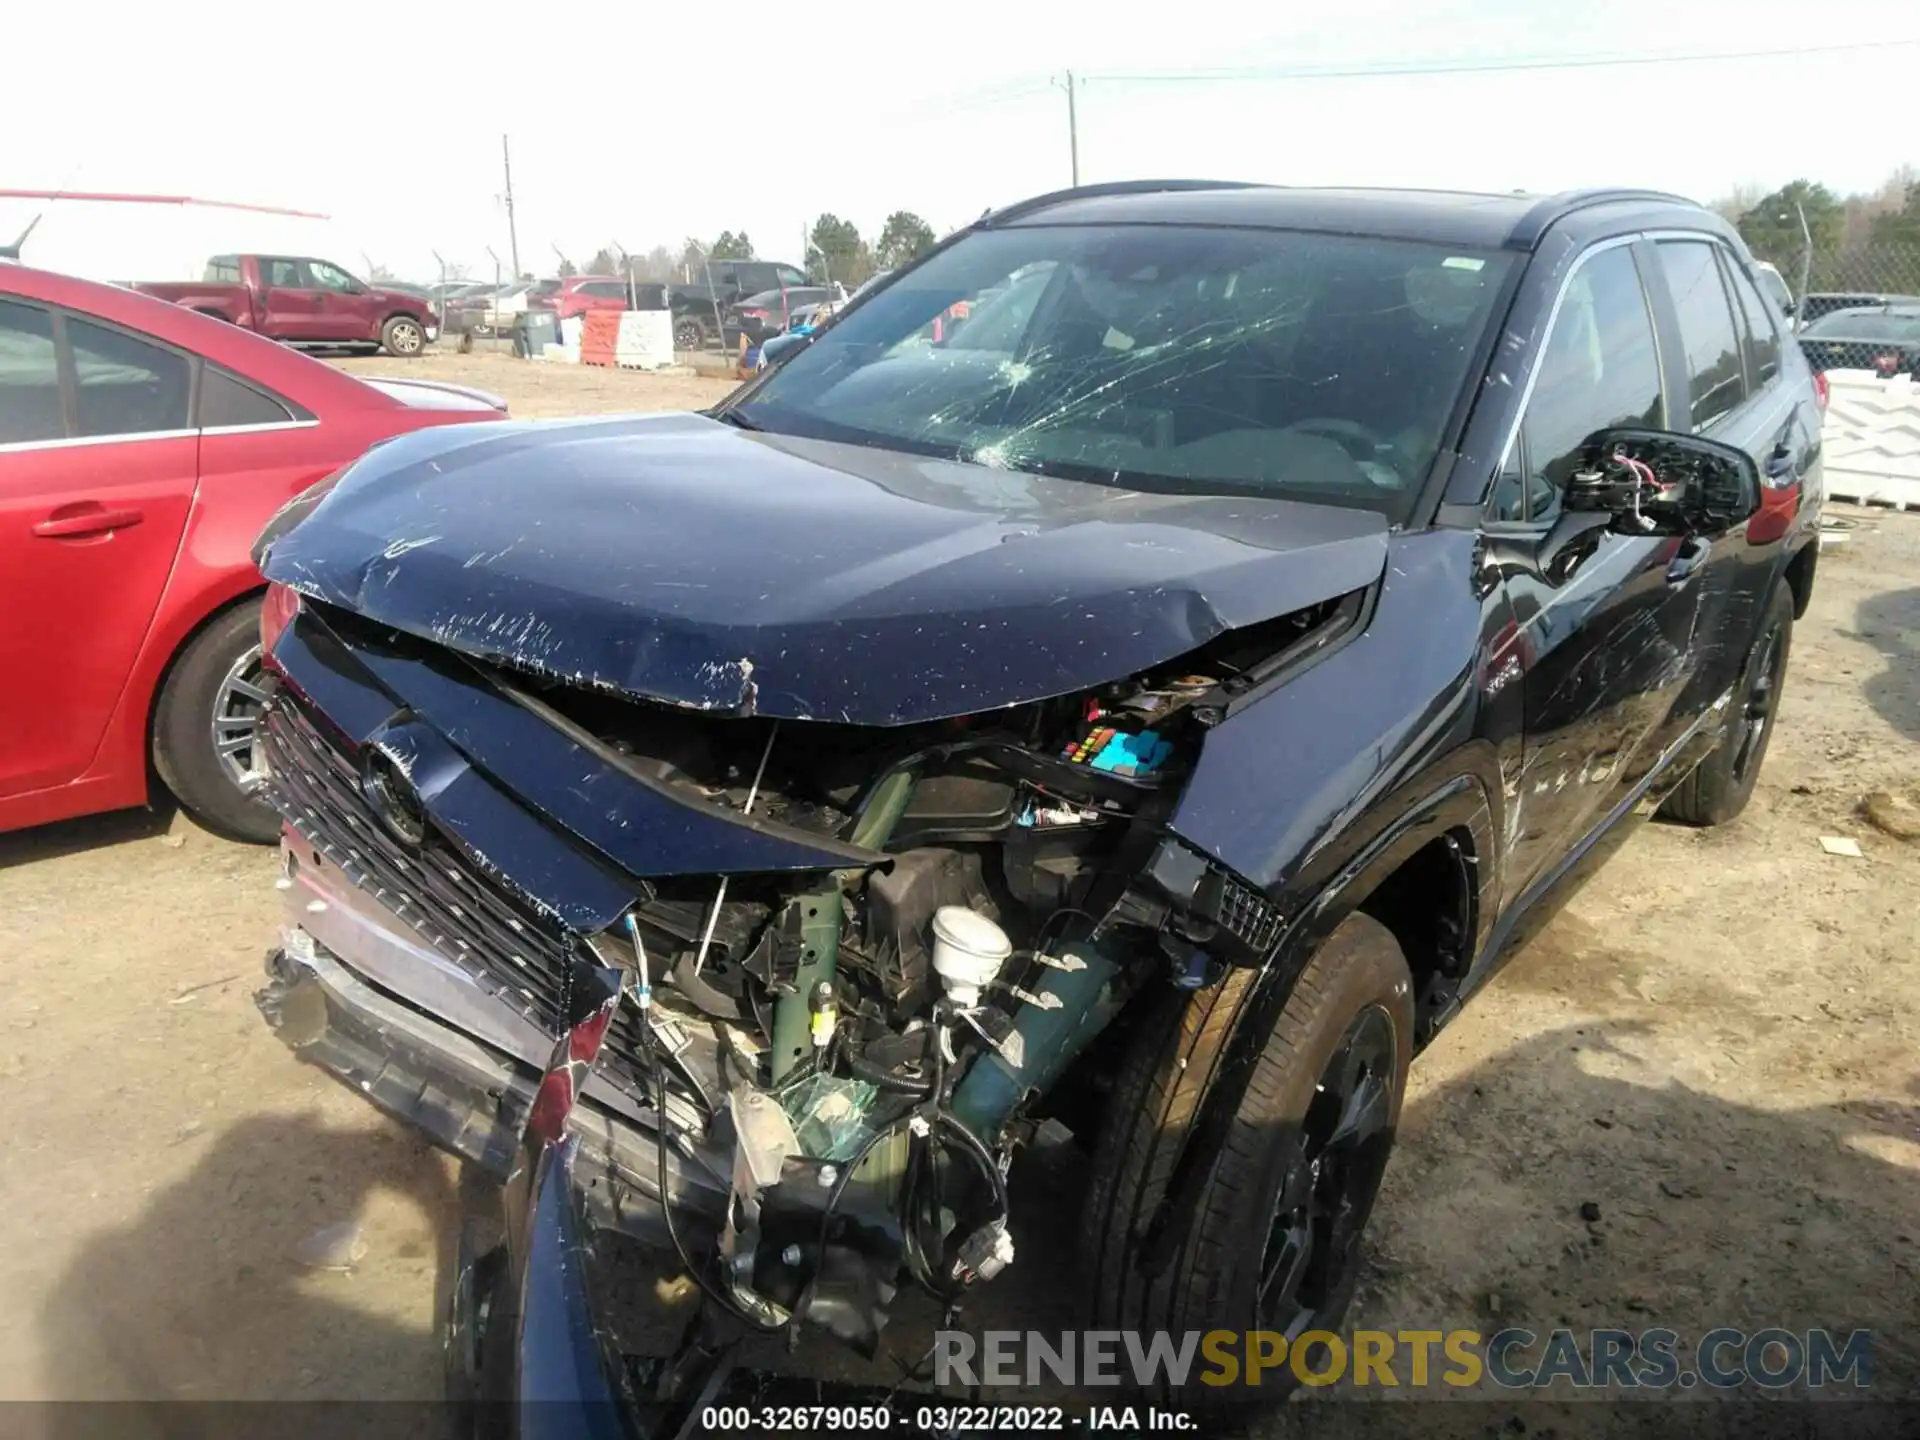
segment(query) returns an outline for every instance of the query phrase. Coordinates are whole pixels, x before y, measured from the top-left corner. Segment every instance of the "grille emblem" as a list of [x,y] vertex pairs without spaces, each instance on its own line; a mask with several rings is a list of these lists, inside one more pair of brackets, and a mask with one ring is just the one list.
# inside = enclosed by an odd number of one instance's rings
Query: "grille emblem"
[[382,827],[397,840],[415,849],[423,845],[426,835],[426,815],[417,791],[409,777],[390,754],[376,746],[367,746],[361,762],[361,789]]

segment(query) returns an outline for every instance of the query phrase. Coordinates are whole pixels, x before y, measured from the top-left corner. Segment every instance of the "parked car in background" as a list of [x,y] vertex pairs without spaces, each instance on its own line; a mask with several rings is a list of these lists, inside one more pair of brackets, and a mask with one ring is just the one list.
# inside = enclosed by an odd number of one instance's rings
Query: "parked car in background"
[[790,323],[784,332],[770,336],[761,342],[757,369],[765,369],[801,348],[840,316],[849,307],[887,280],[893,272],[888,269],[877,271],[858,287],[845,300],[805,306],[794,312]]
[[512,287],[494,283],[477,283],[463,286],[452,292],[443,302],[443,329],[446,334],[463,335],[477,331],[485,322],[488,304],[493,297]]
[[439,313],[431,301],[395,288],[370,286],[336,264],[312,257],[244,254],[212,257],[201,282],[134,282],[131,288],[274,339],[292,343],[339,345],[375,344],[398,358],[417,356],[440,333]]
[[[1683,199],[1633,190],[1539,197],[1139,182],[1048,195],[983,217],[706,414],[622,416],[385,446],[342,476],[326,502],[261,537],[282,631],[270,648],[270,787],[287,820],[283,942],[260,1006],[296,1051],[507,1184],[505,1246],[459,1269],[447,1348],[461,1392],[501,1404],[564,1396],[579,1412],[540,1416],[553,1433],[692,1434],[719,1404],[745,1330],[820,1327],[873,1355],[895,1295],[924,1289],[948,1314],[1010,1264],[1048,1266],[1032,1295],[1074,1284],[1029,1235],[1072,1235],[1093,1326],[1177,1334],[1202,1321],[1293,1337],[1342,1330],[1415,1057],[1651,811],[1701,827],[1736,817],[1754,794],[1819,554],[1821,412],[1816,386],[1727,221]],[[1086,1193],[1003,1178],[1045,1123],[1083,1144]],[[683,1267],[712,1311],[660,1308]],[[1184,1369],[1156,1398],[1214,1408]]]
[[505,402],[477,391],[410,380],[364,381],[245,330],[129,290],[15,266],[0,266],[0,770],[0,831],[148,801],[150,768],[181,803],[214,827],[246,839],[270,839],[278,825],[257,800],[261,582],[247,551],[265,522],[293,497],[375,444],[424,427],[505,417]]
[[1920,296],[1870,292],[1809,292],[1797,308],[1798,319],[1803,326],[1837,310],[1872,308],[1894,305],[1920,306]]
[[753,260],[714,260],[695,272],[692,281],[670,286],[670,301],[674,316],[676,349],[697,350],[722,339],[718,325],[738,332],[725,319],[728,308],[745,296],[771,291],[806,287],[811,283],[803,269],[784,262]]
[[1815,370],[1852,369],[1872,370],[1885,377],[1899,374],[1920,375],[1920,301],[1830,311],[1813,321],[1799,332],[1800,347]]
[[736,328],[747,337],[749,343],[756,344],[791,327],[799,312],[827,303],[845,299],[846,292],[840,286],[800,286],[759,292],[738,301],[726,311],[729,328]]
[[630,282],[619,277],[599,276],[574,276],[562,281],[560,290],[551,297],[549,303],[558,319],[566,319],[593,311],[662,310],[668,307],[667,286],[657,282]]
[[560,292],[563,283],[558,277],[541,280],[517,282],[497,290],[485,298],[482,310],[474,328],[477,334],[503,334],[514,326],[516,317],[530,310],[551,308],[552,298]]

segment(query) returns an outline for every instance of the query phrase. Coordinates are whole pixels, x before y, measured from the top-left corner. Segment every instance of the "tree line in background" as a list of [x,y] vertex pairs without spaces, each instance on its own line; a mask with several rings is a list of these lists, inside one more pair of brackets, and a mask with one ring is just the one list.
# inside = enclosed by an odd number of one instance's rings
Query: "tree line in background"
[[[814,283],[840,282],[851,290],[881,270],[892,269],[916,258],[937,243],[930,224],[913,212],[897,211],[888,216],[876,241],[869,244],[853,223],[827,212],[819,216],[808,231],[809,251],[807,257],[770,256],[802,266]],[[630,272],[639,280],[662,282],[700,281],[709,261],[761,259],[747,233],[726,230],[709,243],[689,236],[677,252],[659,245],[643,253],[630,253],[615,243],[603,246],[580,268],[563,259],[557,273],[563,277],[578,273],[615,276]]]
[[1792,286],[1800,283],[1808,236],[1812,243],[1807,288],[1813,292],[1843,289],[1901,293],[1920,293],[1920,172],[1901,166],[1873,190],[1840,196],[1823,184],[1799,178],[1766,195],[1754,187],[1741,188],[1713,203],[1713,208],[1734,223],[1756,257],[1774,264]]
[[[1736,226],[1756,256],[1775,265],[1791,285],[1799,286],[1806,246],[1801,227],[1802,213],[1813,244],[1807,286],[1812,290],[1856,289],[1898,293],[1920,293],[1920,171],[1902,166],[1871,191],[1840,195],[1824,185],[1803,177],[1765,194],[1756,186],[1737,187],[1711,206]],[[801,265],[814,283],[838,282],[853,289],[878,271],[895,268],[920,256],[937,242],[932,226],[913,212],[897,211],[887,217],[876,240],[870,244],[851,221],[823,212],[809,229],[807,256],[771,255]],[[710,243],[689,236],[676,251],[659,244],[643,253],[629,253],[617,244],[604,245],[581,267],[562,256],[556,273],[563,277],[580,273],[614,276],[630,271],[637,280],[663,282],[700,281],[708,261],[761,259],[747,233],[724,230]],[[372,281],[390,278],[386,269],[365,256]],[[465,278],[467,266],[452,266],[449,278]]]

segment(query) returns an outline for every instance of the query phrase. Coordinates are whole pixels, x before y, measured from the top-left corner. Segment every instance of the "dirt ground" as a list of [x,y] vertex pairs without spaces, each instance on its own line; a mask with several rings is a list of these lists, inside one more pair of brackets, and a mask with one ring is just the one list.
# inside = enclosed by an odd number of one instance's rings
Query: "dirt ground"
[[[1714,1326],[1874,1329],[1874,1397],[1920,1398],[1915,1272],[1920,1258],[1920,848],[1878,831],[1858,813],[1867,792],[1920,790],[1920,515],[1844,510],[1860,519],[1850,543],[1825,552],[1812,611],[1797,629],[1780,725],[1753,805],[1737,823],[1712,833],[1649,825],[1449,1029],[1418,1064],[1352,1324],[1383,1328],[1667,1326],[1691,1338]],[[13,1115],[0,1172],[0,1398],[435,1397],[442,1393],[436,1317],[461,1190],[455,1167],[287,1052],[258,1019],[250,999],[277,923],[271,853],[223,842],[176,814],[133,812],[0,837],[0,1078]],[[351,371],[423,374],[496,390],[523,416],[692,407],[723,395],[725,383],[535,365],[496,355],[434,356],[406,367],[390,360],[344,361]],[[296,1252],[325,1227],[354,1224],[366,1252],[347,1272],[305,1269]],[[1823,854],[1820,836],[1856,838],[1862,859]],[[1021,1256],[1039,1278],[1046,1246]]]

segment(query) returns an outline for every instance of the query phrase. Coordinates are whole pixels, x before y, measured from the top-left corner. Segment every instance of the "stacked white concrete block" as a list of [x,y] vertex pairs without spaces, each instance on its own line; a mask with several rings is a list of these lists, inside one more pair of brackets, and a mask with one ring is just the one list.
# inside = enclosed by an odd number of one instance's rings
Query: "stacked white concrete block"
[[674,364],[672,317],[670,311],[626,311],[621,317],[615,352],[615,363],[622,368],[659,369]]
[[1867,370],[1831,370],[1826,373],[1832,394],[1822,434],[1825,485],[1831,498],[1890,505],[1898,509],[1920,508],[1920,389],[1908,375],[1887,379]]

